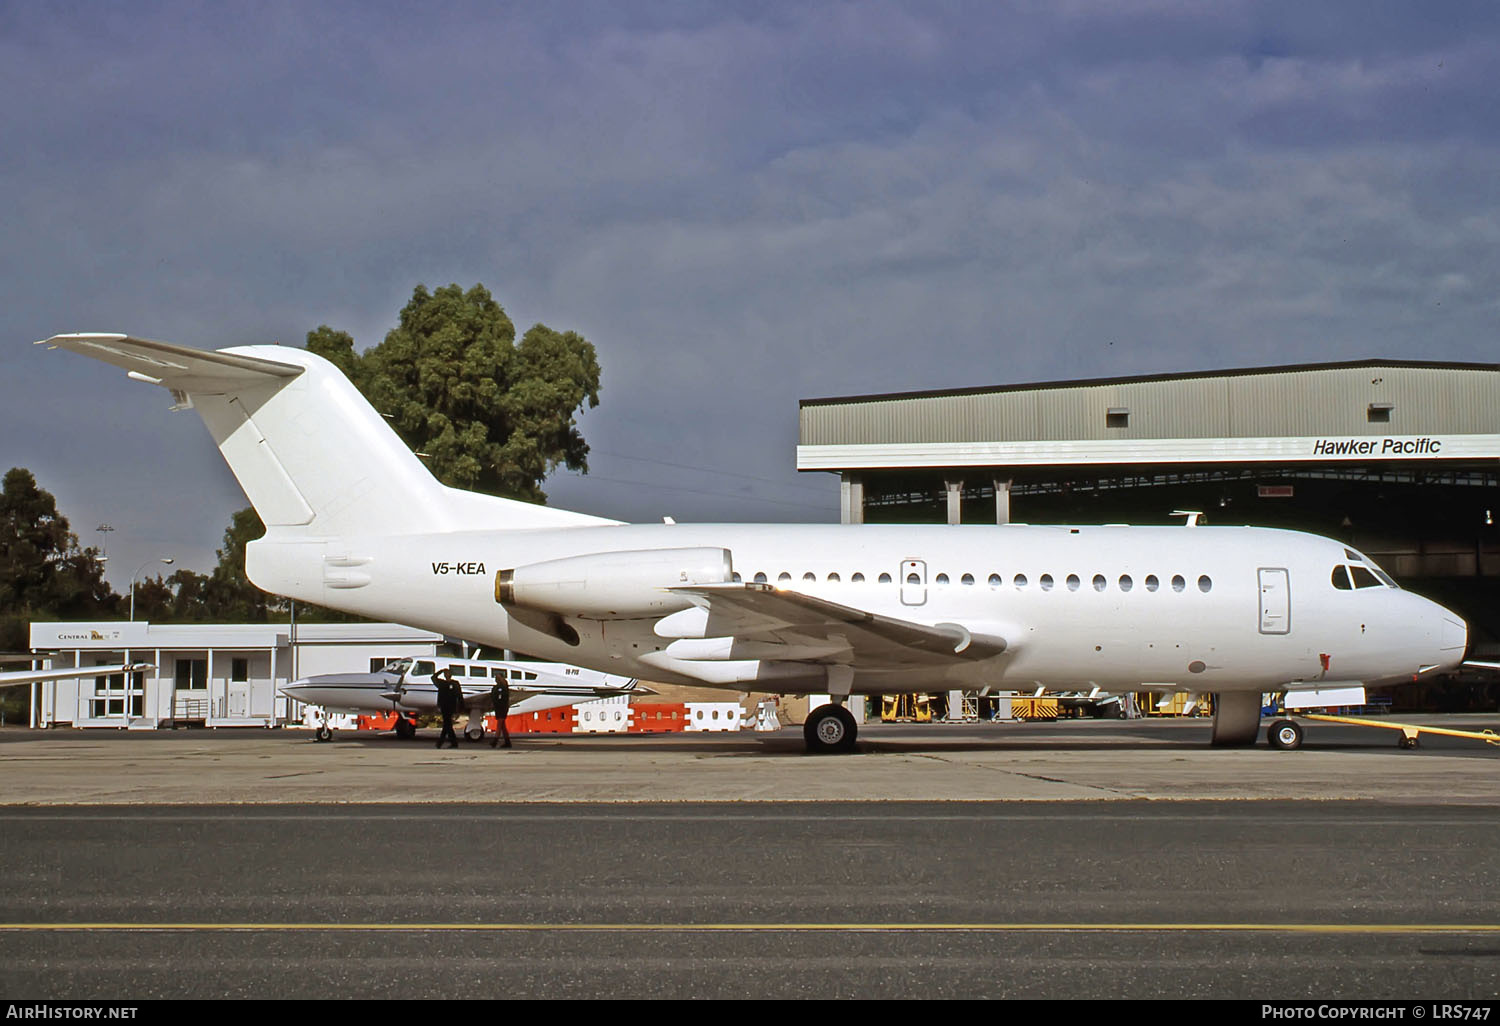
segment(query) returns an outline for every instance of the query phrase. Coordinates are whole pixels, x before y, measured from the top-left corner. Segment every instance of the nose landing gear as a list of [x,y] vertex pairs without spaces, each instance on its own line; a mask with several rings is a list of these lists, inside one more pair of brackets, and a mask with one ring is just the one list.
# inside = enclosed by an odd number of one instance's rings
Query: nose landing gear
[[1288,719],[1273,721],[1269,726],[1267,732],[1267,740],[1271,747],[1281,750],[1295,750],[1301,746],[1303,737],[1303,731],[1297,723]]

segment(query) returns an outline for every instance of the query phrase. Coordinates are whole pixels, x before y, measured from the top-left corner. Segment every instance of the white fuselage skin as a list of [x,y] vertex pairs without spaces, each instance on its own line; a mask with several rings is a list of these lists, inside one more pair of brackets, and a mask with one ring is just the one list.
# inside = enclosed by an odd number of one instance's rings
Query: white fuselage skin
[[[667,682],[796,693],[826,690],[817,678],[779,679],[772,666],[746,658],[678,659],[705,654],[701,640],[687,646],[656,634],[656,619],[566,620],[579,636],[574,645],[511,618],[495,599],[497,571],[566,557],[615,551],[714,546],[730,550],[736,575],[875,613],[930,625],[952,623],[1007,642],[999,656],[945,668],[898,667],[855,674],[853,694],[947,688],[1069,688],[1087,684],[1109,690],[1270,691],[1319,682],[1389,683],[1456,666],[1463,658],[1468,631],[1460,616],[1421,596],[1390,586],[1337,589],[1330,578],[1335,565],[1359,564],[1338,541],[1298,532],[1252,528],[1083,526],[663,525],[596,526],[282,542],[274,530],[248,548],[247,569],[256,586],[284,595],[614,673]],[[1284,570],[1282,596],[1264,597],[1262,570]],[[353,587],[335,571],[326,585],[327,566],[359,565],[361,582]],[[919,561],[920,584],[906,584],[910,561]]]

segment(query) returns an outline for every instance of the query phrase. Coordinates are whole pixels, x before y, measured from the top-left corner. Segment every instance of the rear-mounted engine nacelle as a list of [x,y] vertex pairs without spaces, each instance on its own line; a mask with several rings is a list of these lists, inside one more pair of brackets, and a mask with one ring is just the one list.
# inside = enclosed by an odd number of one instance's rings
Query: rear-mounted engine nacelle
[[595,620],[654,618],[687,608],[694,604],[688,597],[665,590],[674,587],[729,582],[733,575],[730,550],[720,548],[691,548],[606,552],[541,562],[498,572],[496,582],[496,601],[503,605]]

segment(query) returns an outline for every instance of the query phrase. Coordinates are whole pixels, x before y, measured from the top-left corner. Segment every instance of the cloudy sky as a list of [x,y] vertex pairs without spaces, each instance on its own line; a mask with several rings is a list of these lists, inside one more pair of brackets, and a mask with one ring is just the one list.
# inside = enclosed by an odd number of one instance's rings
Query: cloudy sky
[[323,322],[351,332],[362,349],[381,340],[416,284],[485,283],[522,330],[536,322],[583,333],[600,350],[602,405],[581,418],[593,472],[555,475],[545,486],[556,505],[627,519],[836,521],[837,481],[793,471],[799,398],[1364,357],[1494,361],[1500,298],[1500,5],[1489,3],[980,2],[256,4],[0,3],[0,463],[31,468],[87,544],[105,543],[121,591],[140,562],[162,555],[207,570],[231,512],[246,503],[194,415],[166,413],[167,395],[95,362],[30,345],[59,331],[119,331],[201,347],[302,339]]

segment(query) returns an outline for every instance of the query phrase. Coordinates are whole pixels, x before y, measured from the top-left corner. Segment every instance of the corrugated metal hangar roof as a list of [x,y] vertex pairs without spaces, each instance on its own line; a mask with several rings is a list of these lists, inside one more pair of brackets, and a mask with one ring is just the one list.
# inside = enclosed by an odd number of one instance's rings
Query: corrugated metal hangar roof
[[1500,365],[1367,360],[1354,362],[1261,367],[1195,373],[1052,382],[939,391],[804,400],[800,405],[799,470],[981,464],[1299,460],[1349,456],[1371,459],[1467,459],[1500,457]]

